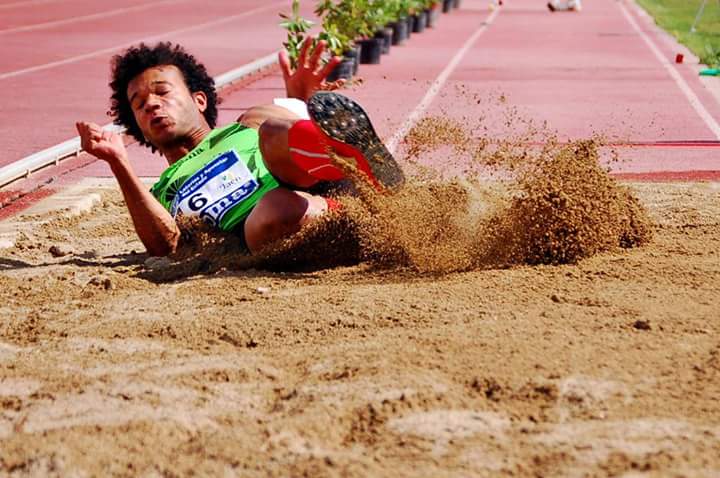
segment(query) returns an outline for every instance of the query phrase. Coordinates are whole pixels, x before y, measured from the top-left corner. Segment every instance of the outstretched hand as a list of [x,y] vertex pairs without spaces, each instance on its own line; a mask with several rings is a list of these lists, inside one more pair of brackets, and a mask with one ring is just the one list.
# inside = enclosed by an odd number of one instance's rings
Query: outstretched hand
[[323,67],[322,62],[322,56],[327,46],[324,41],[319,41],[310,55],[310,50],[314,41],[314,37],[307,37],[303,43],[300,52],[295,70],[292,69],[288,55],[284,48],[279,54],[279,62],[284,78],[288,98],[296,98],[306,102],[317,90],[330,90],[340,88],[344,83],[344,79],[330,83],[325,82],[326,78],[341,61],[342,57],[334,56]]
[[125,146],[121,136],[117,133],[104,130],[97,124],[88,122],[77,122],[76,127],[81,139],[81,146],[84,151],[98,158],[106,161],[110,163],[125,159],[127,155]]

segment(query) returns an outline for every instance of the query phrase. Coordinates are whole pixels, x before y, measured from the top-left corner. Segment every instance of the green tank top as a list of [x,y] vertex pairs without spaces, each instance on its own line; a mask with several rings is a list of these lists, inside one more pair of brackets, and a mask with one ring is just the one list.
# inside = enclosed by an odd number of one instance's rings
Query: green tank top
[[271,175],[263,161],[260,151],[257,131],[236,123],[224,127],[212,130],[202,142],[186,155],[163,172],[159,179],[151,188],[151,192],[166,209],[175,217],[179,214],[198,216],[206,222],[224,231],[231,230],[245,219],[263,195],[279,186],[277,180]]

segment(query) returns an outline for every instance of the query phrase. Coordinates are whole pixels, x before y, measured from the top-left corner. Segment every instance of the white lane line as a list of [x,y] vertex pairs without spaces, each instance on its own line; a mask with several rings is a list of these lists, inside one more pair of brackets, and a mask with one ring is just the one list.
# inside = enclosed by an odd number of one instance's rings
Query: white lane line
[[704,106],[685,80],[679,73],[670,61],[663,54],[653,41],[640,27],[623,3],[616,2],[627,20],[633,28],[641,37],[681,90],[690,104],[696,112],[715,136],[716,138],[720,139],[720,126],[717,122]]
[[[75,137],[69,140],[37,152],[0,168],[0,188],[25,177],[38,170],[53,164],[57,165],[61,161],[82,151],[79,137]],[[278,52],[274,52],[223,74],[214,77],[216,87],[219,91],[225,86],[260,71],[277,63]],[[126,128],[110,123],[103,126],[104,130],[123,133]]]
[[435,80],[421,101],[411,113],[407,119],[391,138],[387,143],[387,148],[394,155],[399,144],[405,137],[416,123],[417,123],[443,87],[449,77],[453,72],[466,54],[478,39],[488,28],[499,14],[502,9],[495,9],[465,43]]
[[263,7],[259,7],[242,13],[197,25],[190,27],[183,28],[144,38],[134,40],[130,42],[76,56],[53,62],[4,73],[0,73],[0,80],[11,78],[34,72],[41,71],[64,65],[70,64],[97,56],[113,52],[142,42],[146,43],[166,39],[170,36],[211,27],[230,22],[268,10],[273,10],[286,5],[285,1],[273,3]]
[[0,5],[0,9],[6,9],[18,7],[22,7],[35,5],[39,4],[52,3],[59,0],[28,0],[30,1],[17,2],[6,4]]
[[191,0],[163,0],[153,3],[148,3],[131,7],[127,7],[93,14],[35,24],[11,28],[4,30],[0,30],[0,35],[38,30],[60,26],[78,22],[86,21],[140,11],[153,8],[172,3],[186,2]]

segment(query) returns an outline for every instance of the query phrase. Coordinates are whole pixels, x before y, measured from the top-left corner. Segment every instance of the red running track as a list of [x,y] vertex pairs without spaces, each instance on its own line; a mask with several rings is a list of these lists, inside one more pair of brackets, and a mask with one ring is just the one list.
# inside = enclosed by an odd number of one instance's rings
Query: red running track
[[180,43],[202,60],[212,75],[216,75],[269,54],[280,47],[285,34],[278,26],[278,12],[289,7],[287,1],[237,0],[150,0],[118,0],[111,2],[99,2],[95,0],[27,0],[0,3],[0,129],[4,134],[3,150],[0,154],[0,167],[75,136],[74,121],[81,119],[107,124],[109,59],[129,46],[140,42],[170,41]]
[[[720,117],[720,104],[699,80],[693,64],[671,65],[678,48],[628,1],[594,0],[580,13],[549,13],[541,0],[508,0],[499,12],[491,13],[485,0],[464,0],[461,10],[440,17],[438,28],[414,35],[405,46],[395,47],[379,66],[362,66],[363,85],[347,91],[367,108],[385,139],[394,143],[397,133],[415,113],[446,114],[475,125],[482,119],[493,137],[514,136],[522,126],[518,118],[546,124],[563,138],[583,138],[598,132],[619,140],[643,143],[654,147],[622,148],[622,162],[614,166],[617,172],[639,180],[720,179],[717,121]],[[0,86],[16,85],[5,90],[4,104],[15,104],[14,108],[3,108],[0,125],[13,136],[6,162],[70,137],[75,118],[106,122],[103,112],[107,102],[107,65],[112,52],[106,52],[73,62],[4,78],[11,68],[22,69],[124,45],[145,38],[165,38],[162,32],[176,31],[166,38],[186,45],[216,74],[270,53],[280,45],[284,33],[275,25],[281,4],[219,0],[210,4],[189,0],[151,2],[142,12],[82,20],[87,28],[80,34],[76,25],[64,24],[9,35],[18,45],[9,56],[15,66],[1,65]],[[267,102],[283,94],[281,78],[276,73],[228,95],[221,107],[221,123],[231,121],[250,105]],[[76,167],[61,178],[67,183],[86,176],[110,176],[107,166],[82,157],[62,168],[44,173],[45,178]],[[135,146],[129,147],[139,176],[155,176],[165,167],[164,161]],[[63,37],[73,40],[21,54],[21,35],[50,39]],[[88,0],[48,0],[32,8],[81,5]],[[128,0],[106,8],[105,12],[142,5]],[[503,115],[511,108],[517,109],[516,119],[506,127]],[[427,162],[443,168],[443,157],[427,157]],[[229,16],[264,8],[247,17],[228,20]],[[17,28],[23,17],[13,17],[6,28]],[[46,16],[44,22],[62,21],[62,17]],[[154,19],[162,12],[162,27]]]

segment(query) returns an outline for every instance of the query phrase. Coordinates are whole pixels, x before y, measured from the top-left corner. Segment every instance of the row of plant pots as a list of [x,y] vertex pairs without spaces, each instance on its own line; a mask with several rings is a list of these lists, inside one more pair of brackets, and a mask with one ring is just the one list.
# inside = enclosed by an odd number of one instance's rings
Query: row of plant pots
[[[403,44],[412,34],[421,32],[427,27],[434,27],[441,11],[446,13],[459,6],[461,0],[316,0],[314,13],[321,21],[322,30],[317,38],[325,42],[329,51],[332,55],[344,57],[344,61],[336,67],[329,80],[348,79],[357,73],[358,64],[380,64],[382,54],[389,53],[391,46]],[[292,0],[292,14],[279,14],[283,19],[280,25],[287,31],[287,41],[283,43],[288,53],[292,66],[295,68],[303,43],[315,23],[300,16],[300,0]]]
[[435,28],[440,12],[447,13],[454,8],[459,8],[460,0],[445,0],[442,5],[438,4],[415,14],[387,24],[384,28],[376,32],[374,37],[357,40],[354,47],[343,54],[343,60],[328,77],[327,81],[335,81],[341,79],[350,79],[358,73],[359,64],[380,64],[382,55],[389,53],[392,46],[403,45],[413,34],[422,32],[427,28]]

